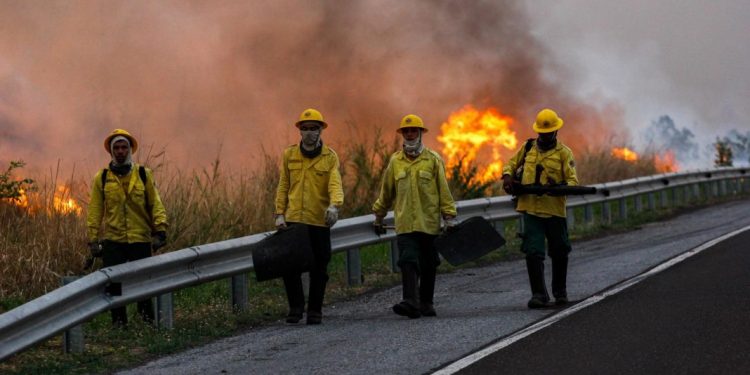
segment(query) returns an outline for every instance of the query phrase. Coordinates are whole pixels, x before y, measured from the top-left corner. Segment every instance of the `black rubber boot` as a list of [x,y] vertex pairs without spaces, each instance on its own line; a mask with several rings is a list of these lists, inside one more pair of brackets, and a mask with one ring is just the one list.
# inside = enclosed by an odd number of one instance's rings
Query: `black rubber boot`
[[532,297],[527,304],[528,308],[534,309],[548,307],[550,299],[546,287],[544,276],[544,263],[543,258],[531,256],[526,257],[526,262],[530,285],[532,293]]
[[288,300],[289,308],[289,312],[286,318],[286,323],[297,323],[302,319],[304,310],[304,292],[300,275],[296,275],[292,276],[287,276],[283,278],[285,288]]
[[555,299],[555,305],[564,305],[568,303],[566,284],[568,261],[568,257],[560,257],[558,258],[552,258],[552,292]]
[[310,286],[308,300],[308,309],[306,322],[308,325],[321,324],[322,320],[322,306],[324,298],[326,285],[329,278],[327,274],[311,274],[310,279]]
[[436,269],[425,267],[422,270],[421,276],[419,281],[420,311],[422,316],[431,317],[436,316],[436,312],[433,305],[434,292],[436,277]]
[[418,285],[418,274],[415,266],[411,264],[405,264],[401,266],[402,282],[402,290],[403,300],[399,303],[393,306],[392,308],[395,313],[402,316],[406,316],[412,319],[421,317],[419,302],[417,301]]

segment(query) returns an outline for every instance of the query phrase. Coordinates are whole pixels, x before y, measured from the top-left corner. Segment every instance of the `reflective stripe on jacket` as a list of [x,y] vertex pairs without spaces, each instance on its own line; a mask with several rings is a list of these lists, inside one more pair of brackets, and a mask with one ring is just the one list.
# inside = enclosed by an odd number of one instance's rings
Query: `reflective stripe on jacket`
[[[131,172],[127,175],[120,177],[110,170],[107,174],[104,189],[102,189],[101,170],[93,178],[87,217],[88,235],[90,241],[99,241],[101,224],[104,219],[104,239],[124,243],[151,242],[151,232],[166,231],[168,226],[166,212],[154,183],[153,172],[146,167],[146,182],[145,186],[138,174],[138,165],[134,163]],[[148,201],[151,206],[151,212],[147,212],[146,201],[146,193],[148,197]]]
[[[526,155],[521,184],[532,184],[536,183],[537,165],[541,165],[543,169],[539,175],[539,183],[543,185],[566,183],[570,186],[578,186],[578,181],[572,151],[558,140],[556,147],[545,152],[540,152],[535,142]],[[566,196],[557,196],[528,194],[518,197],[517,211],[524,212],[537,216],[546,217],[554,216],[566,217]],[[503,175],[507,174],[513,176],[523,156],[524,148],[522,146],[503,168]]]
[[285,149],[280,170],[280,176],[275,199],[275,214],[285,214],[286,221],[303,223],[318,226],[325,226],[325,211],[330,205],[342,206],[344,197],[339,169],[340,165],[337,154],[328,146],[323,145],[320,155],[313,158],[304,157],[299,149],[300,145],[294,144]]
[[431,234],[440,234],[440,214],[456,216],[456,206],[447,183],[444,164],[441,157],[435,152],[426,148],[415,160],[409,160],[401,150],[392,155],[383,177],[379,197],[372,207],[373,212],[378,215],[385,215],[392,206],[395,215],[396,233],[421,232]]

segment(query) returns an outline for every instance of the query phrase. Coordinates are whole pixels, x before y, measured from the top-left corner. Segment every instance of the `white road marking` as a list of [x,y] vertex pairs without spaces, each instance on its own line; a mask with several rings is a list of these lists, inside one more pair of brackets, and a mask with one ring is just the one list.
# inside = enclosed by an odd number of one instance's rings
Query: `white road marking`
[[743,232],[750,230],[750,226],[746,226],[705,243],[658,265],[645,272],[624,281],[611,288],[590,297],[562,311],[523,329],[481,350],[464,357],[433,373],[433,375],[448,375],[453,374],[486,357],[514,343],[571,315],[580,310],[599,302],[605,298],[616,294],[630,287],[699,253]]

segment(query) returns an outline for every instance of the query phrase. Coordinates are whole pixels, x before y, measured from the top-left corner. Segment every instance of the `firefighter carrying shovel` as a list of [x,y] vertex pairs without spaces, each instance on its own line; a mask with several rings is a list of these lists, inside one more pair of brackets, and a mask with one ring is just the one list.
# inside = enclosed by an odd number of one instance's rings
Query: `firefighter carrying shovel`
[[377,234],[385,233],[383,220],[388,210],[393,207],[395,215],[395,227],[399,252],[398,264],[402,275],[403,300],[391,308],[396,314],[413,318],[424,316],[436,316],[433,301],[437,267],[440,262],[438,253],[433,242],[441,230],[441,216],[447,228],[456,225],[456,206],[448,187],[444,164],[439,155],[422,144],[422,134],[427,131],[420,117],[410,114],[402,119],[398,132],[403,136],[403,149],[394,153],[391,157],[383,177],[379,196],[372,208],[375,215],[374,229]]

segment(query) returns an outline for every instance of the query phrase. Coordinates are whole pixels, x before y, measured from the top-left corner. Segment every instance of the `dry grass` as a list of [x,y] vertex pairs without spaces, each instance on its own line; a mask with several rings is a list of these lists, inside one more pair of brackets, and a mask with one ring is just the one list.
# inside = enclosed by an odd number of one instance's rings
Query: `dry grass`
[[[258,169],[249,172],[227,171],[217,158],[209,168],[192,172],[171,169],[161,161],[162,154],[147,157],[145,164],[152,167],[170,219],[169,244],[162,252],[203,244],[265,231],[272,228],[273,199],[278,178],[279,158],[265,153]],[[59,213],[51,208],[58,177],[51,177],[49,183],[39,183],[37,195],[38,208],[34,214],[0,200],[0,301],[26,301],[58,287],[60,276],[85,273],[83,265],[87,256],[85,215]],[[389,156],[398,146],[398,140],[385,141],[378,132],[372,139],[337,150],[341,159],[346,201],[342,214],[346,217],[367,214],[378,192],[381,175]],[[618,180],[657,173],[652,163],[644,161],[633,163],[614,158],[606,151],[581,153],[576,156],[581,184]],[[77,183],[72,176],[66,183],[85,210],[90,177],[80,177]],[[640,160],[651,160],[648,155]],[[0,313],[5,309],[0,303]]]

